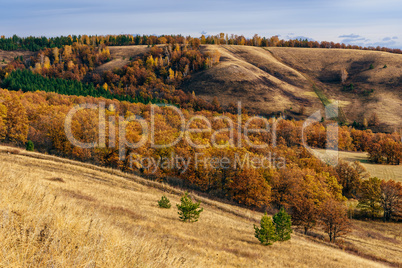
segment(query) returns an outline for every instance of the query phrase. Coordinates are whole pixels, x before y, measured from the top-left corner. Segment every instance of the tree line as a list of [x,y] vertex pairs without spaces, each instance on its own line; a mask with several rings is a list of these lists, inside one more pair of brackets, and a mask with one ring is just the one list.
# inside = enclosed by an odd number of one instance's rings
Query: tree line
[[0,41],[0,49],[5,50],[23,50],[38,51],[42,49],[56,47],[60,48],[66,45],[71,45],[76,42],[84,44],[97,46],[103,44],[110,46],[138,45],[173,44],[206,44],[213,44],[242,45],[266,47],[294,47],[317,48],[327,48],[369,50],[380,51],[392,53],[402,54],[402,49],[388,48],[379,46],[375,47],[369,47],[324,41],[319,42],[306,39],[293,39],[287,40],[281,39],[277,36],[267,37],[262,37],[256,34],[250,38],[240,35],[218,33],[220,34],[196,37],[177,35],[133,35],[129,34],[97,36],[99,35],[72,35],[56,37],[19,37],[16,35],[9,37],[1,36]]

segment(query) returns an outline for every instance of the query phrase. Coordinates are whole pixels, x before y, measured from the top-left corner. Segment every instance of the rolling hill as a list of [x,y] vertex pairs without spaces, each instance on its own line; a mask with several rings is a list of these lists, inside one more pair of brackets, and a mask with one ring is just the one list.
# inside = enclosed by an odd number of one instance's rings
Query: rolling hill
[[[196,200],[201,201],[204,209],[199,222],[192,224],[179,222],[175,206],[183,192],[169,186],[118,171],[46,155],[0,146],[0,217],[2,224],[0,231],[0,266],[46,266],[125,267],[129,266],[142,267],[279,267],[289,266],[296,267],[382,267],[386,265],[396,266],[401,265],[401,236],[398,224],[354,221],[354,231],[343,239],[346,251],[324,241],[324,234],[318,230],[314,231],[315,237],[305,236],[296,230],[291,240],[268,247],[261,246],[253,236],[253,224],[258,223],[261,213],[214,201],[191,193]],[[156,202],[163,195],[167,195],[173,204],[171,210],[159,209]]]
[[[364,118],[369,119],[373,112],[377,114],[382,124],[376,130],[388,132],[401,129],[402,109],[402,55],[385,52],[345,49],[263,47],[224,45],[202,45],[200,49],[204,52],[220,51],[220,63],[209,69],[194,73],[180,86],[185,92],[194,92],[197,96],[210,101],[216,96],[223,107],[241,100],[244,108],[255,111],[260,114],[268,115],[281,113],[293,118],[302,119],[323,108],[323,105],[336,100],[340,102],[342,120],[351,123],[355,121],[362,123]],[[111,60],[92,71],[101,74],[106,71],[121,68],[130,62],[130,58],[134,59],[148,52],[150,48],[144,45],[138,46],[110,46]],[[17,56],[29,57],[33,52],[9,51],[0,51],[0,64],[5,65],[2,61],[9,62]],[[341,73],[344,69],[347,73],[346,79],[342,82]]]
[[[382,52],[355,50],[333,49],[285,48],[275,47],[269,48],[221,45],[221,46],[205,45],[203,51],[211,51],[218,50],[221,54],[221,62],[212,68],[195,74],[182,86],[189,91],[193,90],[199,96],[209,100],[216,96],[223,105],[241,100],[244,106],[264,114],[281,112],[296,118],[302,118],[321,108],[323,103],[330,101],[338,100],[348,122],[358,121],[362,122],[364,118],[368,119],[373,112],[377,114],[384,125],[390,126],[392,130],[401,127],[402,109],[402,55]],[[347,79],[342,83],[341,72],[344,68],[348,74]],[[350,84],[353,84],[353,90],[350,90]],[[368,93],[372,88],[374,93]]]

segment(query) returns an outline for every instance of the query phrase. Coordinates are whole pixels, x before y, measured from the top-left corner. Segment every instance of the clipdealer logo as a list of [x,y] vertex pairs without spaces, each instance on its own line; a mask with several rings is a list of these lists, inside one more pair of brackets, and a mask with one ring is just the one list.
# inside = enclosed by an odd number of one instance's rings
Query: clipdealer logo
[[[161,149],[172,147],[179,143],[183,139],[192,147],[198,149],[203,149],[209,147],[223,148],[232,147],[241,148],[244,144],[252,148],[264,149],[269,147],[268,143],[258,144],[254,144],[249,138],[250,133],[268,133],[272,135],[271,146],[275,148],[277,137],[276,133],[278,124],[284,118],[274,119],[271,124],[266,117],[252,116],[248,117],[246,122],[243,122],[240,102],[238,103],[237,122],[238,127],[236,129],[232,118],[224,115],[217,115],[211,118],[199,115],[186,119],[181,110],[175,106],[164,104],[152,104],[150,107],[150,123],[138,115],[132,115],[128,117],[118,115],[106,116],[106,104],[102,102],[98,104],[80,104],[73,107],[66,116],[64,128],[66,136],[72,145],[85,149],[106,147],[106,140],[108,140],[108,146],[112,148],[118,148],[120,160],[125,160],[127,148],[133,149],[143,147],[149,141],[151,148]],[[313,114],[303,123],[301,136],[303,148],[305,148],[316,157],[327,164],[334,166],[338,165],[338,123],[335,121],[326,125],[326,147],[325,151],[310,147],[307,142],[306,133],[309,126],[320,122],[322,117],[328,120],[338,118],[339,110],[337,101],[332,104],[325,106],[325,118],[319,110]],[[73,116],[82,109],[92,109],[98,111],[99,128],[97,141],[89,142],[82,142],[75,138],[72,129]],[[170,109],[174,113],[179,116],[180,125],[178,129],[178,137],[173,141],[167,144],[157,144],[155,141],[155,115],[160,111],[159,108]],[[133,122],[139,123],[142,131],[140,140],[135,143],[128,141],[126,135],[127,125]],[[191,137],[191,133],[201,133],[204,132],[211,132],[210,142],[206,144],[197,144],[192,141]],[[227,123],[225,128],[217,130],[212,129],[211,121],[221,120]],[[229,140],[224,144],[217,143],[217,138],[221,132],[225,132],[229,134]],[[203,129],[194,128],[190,127],[195,120],[205,123]],[[258,120],[262,123],[262,127],[255,129],[249,127],[254,120]],[[106,124],[109,124],[109,134],[108,139],[106,139]],[[235,131],[239,137],[244,137],[235,142],[234,135]],[[116,141],[116,130],[118,137],[118,141]]]
[[[120,160],[124,160],[127,147],[133,149],[142,147],[149,141],[151,148],[162,149],[172,147],[184,140],[192,147],[198,149],[204,149],[210,147],[222,148],[231,147],[235,147],[240,148],[244,145],[254,148],[263,149],[269,147],[268,143],[258,144],[253,143],[249,138],[252,133],[275,133],[279,120],[274,119],[271,124],[266,117],[252,116],[248,117],[246,122],[243,122],[241,107],[241,102],[238,103],[238,107],[237,118],[234,119],[224,115],[217,115],[211,118],[200,115],[195,115],[188,119],[186,119],[182,111],[175,106],[164,104],[152,104],[150,107],[150,120],[148,122],[139,115],[133,115],[126,118],[117,114],[113,116],[106,116],[106,104],[102,102],[98,104],[80,104],[73,107],[68,113],[65,120],[64,128],[66,136],[72,145],[85,149],[106,147],[106,140],[108,140],[109,147],[118,148]],[[75,138],[72,129],[73,116],[82,109],[90,109],[98,111],[99,128],[97,141],[89,142],[82,142]],[[160,108],[169,109],[179,117],[178,136],[174,140],[167,144],[158,144],[155,140],[156,125],[155,120]],[[135,143],[128,141],[126,137],[126,127],[133,122],[138,123],[141,127],[141,139]],[[191,138],[191,133],[202,133],[207,132],[211,133],[210,142],[206,144],[196,144]],[[226,123],[226,127],[216,130],[212,129],[212,122],[216,120],[220,120]],[[229,134],[229,140],[224,144],[218,143],[219,134],[224,132]],[[204,126],[202,129],[191,127],[194,121],[202,122]],[[260,128],[251,128],[253,122],[258,121],[262,124]],[[109,124],[109,134],[108,139],[106,139],[106,124]],[[276,135],[273,135],[272,146],[276,147]],[[235,134],[244,138],[235,140]],[[116,141],[115,130],[117,131],[118,141]],[[237,121],[238,126],[236,129],[234,121]],[[111,135],[110,129],[113,130]]]

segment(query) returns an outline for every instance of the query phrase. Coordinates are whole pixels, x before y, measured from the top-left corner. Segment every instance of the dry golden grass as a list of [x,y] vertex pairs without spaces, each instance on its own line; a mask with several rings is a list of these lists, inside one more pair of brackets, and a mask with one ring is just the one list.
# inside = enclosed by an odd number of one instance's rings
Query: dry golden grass
[[359,252],[360,255],[364,255],[379,259],[386,260],[398,267],[402,267],[402,231],[400,223],[386,223],[379,221],[353,221],[353,232],[344,239],[345,243],[345,247],[349,245]]
[[141,45],[137,46],[110,46],[109,49],[111,56],[112,60],[98,67],[93,71],[100,74],[101,74],[106,71],[111,71],[116,68],[121,68],[128,64],[130,61],[130,56],[134,59],[142,54],[145,54],[149,49],[147,45]]
[[[189,91],[195,91],[196,95],[211,100],[216,95],[223,105],[241,100],[244,107],[254,109],[262,113],[282,112],[287,109],[287,113],[297,118],[302,116],[297,113],[304,107],[304,116],[309,115],[322,108],[322,103],[313,89],[314,84],[326,99],[340,101],[344,113],[349,122],[357,121],[362,122],[364,118],[368,119],[373,111],[377,113],[384,127],[389,130],[401,128],[402,110],[402,92],[398,89],[402,88],[402,55],[373,51],[334,49],[287,48],[273,47],[266,48],[242,46],[214,45],[206,45],[202,47],[206,51],[218,50],[221,54],[221,63],[208,70],[192,75],[191,79],[182,87]],[[346,69],[349,75],[344,85],[354,84],[357,93],[342,91],[341,70]],[[362,95],[362,91],[374,89],[374,93],[369,96]],[[375,69],[368,69],[372,63]]]
[[381,179],[389,180],[390,179],[402,182],[402,165],[388,165],[374,164],[369,162],[367,153],[363,152],[347,152],[339,151],[339,158],[351,162],[357,161],[361,163],[365,167],[372,177],[377,177]]
[[322,107],[321,103],[314,92],[311,82],[300,72],[284,64],[278,60],[268,51],[263,48],[257,47],[222,45],[218,46],[210,45],[201,46],[203,51],[211,52],[218,50],[221,55],[220,63],[208,70],[194,74],[188,82],[184,84],[183,89],[190,91],[195,91],[196,95],[211,101],[216,95],[221,103],[226,106],[231,102],[236,103],[240,100],[244,108],[256,110],[262,113],[269,114],[273,112],[282,112],[286,109],[298,113],[304,106],[306,113],[310,113],[314,112]]
[[[193,194],[194,198],[203,202],[204,211],[201,215],[199,222],[192,224],[179,222],[175,204],[179,202],[181,192],[169,186],[147,181],[141,178],[109,169],[49,156],[22,151],[8,154],[6,147],[0,147],[0,219],[1,224],[0,233],[0,267],[19,267],[23,266],[40,267],[121,267],[134,266],[145,267],[281,267],[285,266],[296,267],[380,267],[384,264],[362,258],[333,247],[326,242],[314,242],[308,237],[295,233],[290,241],[275,244],[270,247],[261,246],[253,235],[253,224],[259,221],[260,213],[202,198]],[[159,209],[156,201],[166,194],[173,204],[172,209]]]
[[[375,51],[350,50],[340,49],[276,48],[268,48],[269,51],[279,60],[288,66],[302,73],[311,79],[322,90],[329,99],[339,100],[344,104],[342,108],[350,122],[354,120],[362,122],[364,118],[368,118],[372,112],[376,112],[383,123],[397,129],[401,127],[402,111],[402,93],[399,89],[402,87],[402,55]],[[340,91],[343,87],[340,74],[342,69],[346,69],[349,74],[348,78],[345,83],[346,85],[353,84],[358,91],[374,89],[374,93],[368,97],[358,93]],[[374,69],[370,69],[370,64],[373,64]],[[388,68],[383,68],[385,64]]]

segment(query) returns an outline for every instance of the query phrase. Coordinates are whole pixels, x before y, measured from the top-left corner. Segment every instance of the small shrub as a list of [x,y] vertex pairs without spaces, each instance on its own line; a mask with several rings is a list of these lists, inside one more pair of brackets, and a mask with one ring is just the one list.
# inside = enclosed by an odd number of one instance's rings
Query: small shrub
[[283,209],[285,208],[281,208],[280,211],[273,216],[273,221],[275,226],[276,234],[278,241],[285,241],[291,239],[291,234],[293,231],[291,227],[292,223],[291,220],[291,216]]
[[386,69],[384,68],[388,68],[387,67],[386,63],[383,68]]
[[271,245],[275,242],[277,241],[276,233],[276,229],[274,224],[271,218],[265,212],[265,215],[261,218],[260,225],[260,229],[258,226],[254,225],[255,235],[255,237],[259,240],[261,244],[265,245]]
[[369,69],[374,69],[374,65],[372,64],[371,63]]
[[199,208],[200,204],[200,202],[194,203],[188,195],[187,191],[181,199],[181,202],[180,206],[179,204],[176,205],[179,211],[178,212],[180,220],[184,222],[197,222],[201,212],[203,211],[203,208]]
[[26,145],[26,150],[29,151],[34,151],[34,143],[30,140],[29,140]]
[[365,96],[368,96],[374,92],[374,89],[369,89],[371,90],[365,90],[361,93]]
[[7,152],[9,154],[20,154],[20,150],[16,149],[7,149],[6,153]]
[[160,208],[165,208],[169,209],[171,206],[170,200],[165,196],[162,196],[161,200],[158,201],[158,204]]

